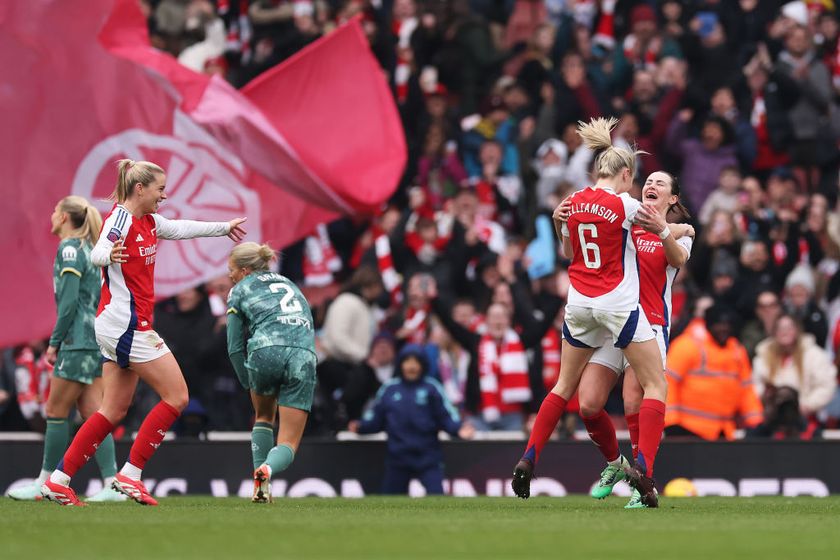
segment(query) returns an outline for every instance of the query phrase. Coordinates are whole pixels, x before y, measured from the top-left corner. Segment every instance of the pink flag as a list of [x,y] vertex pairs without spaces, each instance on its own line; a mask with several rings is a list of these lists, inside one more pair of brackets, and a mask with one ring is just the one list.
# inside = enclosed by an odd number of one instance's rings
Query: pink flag
[[[345,26],[256,81],[246,92],[238,92],[220,78],[210,78],[181,67],[173,57],[150,48],[144,20],[135,0],[35,0],[0,4],[0,149],[4,172],[2,191],[11,207],[4,216],[0,246],[5,257],[0,308],[0,347],[48,335],[55,317],[50,271],[58,240],[49,234],[49,217],[58,199],[72,193],[88,197],[104,212],[111,206],[102,200],[115,188],[115,160],[125,157],[155,161],[166,169],[169,199],[160,211],[165,217],[220,220],[247,214],[250,238],[280,248],[310,233],[318,223],[346,214],[372,211],[393,192],[405,164],[405,146],[398,116],[386,84],[356,23]],[[161,243],[158,249],[157,294],[167,296],[225,272],[231,243],[223,238]]]

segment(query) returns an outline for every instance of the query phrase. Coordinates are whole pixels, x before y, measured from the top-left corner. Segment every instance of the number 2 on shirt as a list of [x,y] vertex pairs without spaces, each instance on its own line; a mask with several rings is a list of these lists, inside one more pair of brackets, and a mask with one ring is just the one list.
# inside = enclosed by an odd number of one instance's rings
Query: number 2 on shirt
[[598,234],[597,225],[589,223],[582,223],[578,225],[578,231],[581,250],[585,266],[590,269],[597,269],[601,267],[600,246],[595,242],[588,242],[585,234],[588,233],[591,239],[598,239]]
[[269,284],[269,290],[273,293],[282,293],[280,304],[281,311],[285,313],[296,313],[302,311],[302,307],[299,301],[295,297],[292,288],[286,284],[281,282]]

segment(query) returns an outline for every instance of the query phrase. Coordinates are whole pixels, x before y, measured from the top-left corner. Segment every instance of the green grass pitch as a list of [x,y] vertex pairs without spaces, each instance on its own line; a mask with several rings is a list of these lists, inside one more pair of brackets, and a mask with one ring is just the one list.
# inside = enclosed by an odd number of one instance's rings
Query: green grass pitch
[[248,500],[190,497],[163,499],[159,508],[143,507],[133,503],[95,504],[83,509],[58,506],[50,503],[19,503],[0,497],[0,558],[160,559],[165,558],[297,558],[382,559],[407,558],[510,558],[539,560],[570,559],[650,560],[667,559],[778,559],[802,560],[840,558],[840,498],[699,498],[663,499],[660,510],[623,510],[625,499],[612,497],[602,502],[580,496],[561,498],[536,497],[526,501],[510,498],[444,498],[282,499],[268,505],[251,504]]

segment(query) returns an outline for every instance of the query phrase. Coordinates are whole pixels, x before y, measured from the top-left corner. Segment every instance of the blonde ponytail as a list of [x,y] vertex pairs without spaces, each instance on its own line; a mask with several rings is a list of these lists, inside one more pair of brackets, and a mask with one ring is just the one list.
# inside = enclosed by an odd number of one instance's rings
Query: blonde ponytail
[[254,271],[269,271],[269,265],[275,258],[275,252],[270,246],[253,242],[245,242],[235,247],[232,251],[230,257],[236,267],[241,269],[248,268]]
[[631,175],[635,175],[635,162],[638,155],[646,154],[647,152],[633,149],[632,151],[612,146],[611,132],[619,122],[615,117],[593,119],[588,123],[579,122],[577,132],[586,147],[597,153],[594,164],[594,172],[597,178],[612,178],[618,175],[625,168],[630,169]]
[[108,199],[121,204],[130,198],[133,186],[138,183],[145,186],[151,184],[155,179],[157,175],[164,175],[165,171],[159,166],[151,162],[145,161],[134,161],[130,159],[122,159],[117,162],[118,174],[118,180],[115,190]]
[[70,237],[80,238],[91,244],[91,246],[95,245],[98,240],[102,224],[102,218],[99,212],[89,201],[82,197],[74,195],[70,195],[62,199],[59,203],[59,207],[60,211],[68,214],[71,223],[74,229]]

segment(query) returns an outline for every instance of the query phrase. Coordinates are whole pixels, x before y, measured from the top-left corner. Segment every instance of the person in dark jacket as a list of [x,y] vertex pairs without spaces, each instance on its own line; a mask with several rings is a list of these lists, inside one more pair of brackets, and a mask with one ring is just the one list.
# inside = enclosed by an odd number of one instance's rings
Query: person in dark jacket
[[382,494],[407,494],[410,480],[417,478],[430,496],[443,494],[443,458],[438,436],[440,430],[467,439],[473,437],[472,425],[462,423],[458,413],[447,399],[440,383],[427,375],[429,368],[426,354],[421,346],[408,343],[400,352],[397,359],[397,377],[387,382],[380,388],[372,408],[366,412],[361,421],[352,421],[347,428],[362,435],[384,431],[388,434],[386,463],[382,486]]

